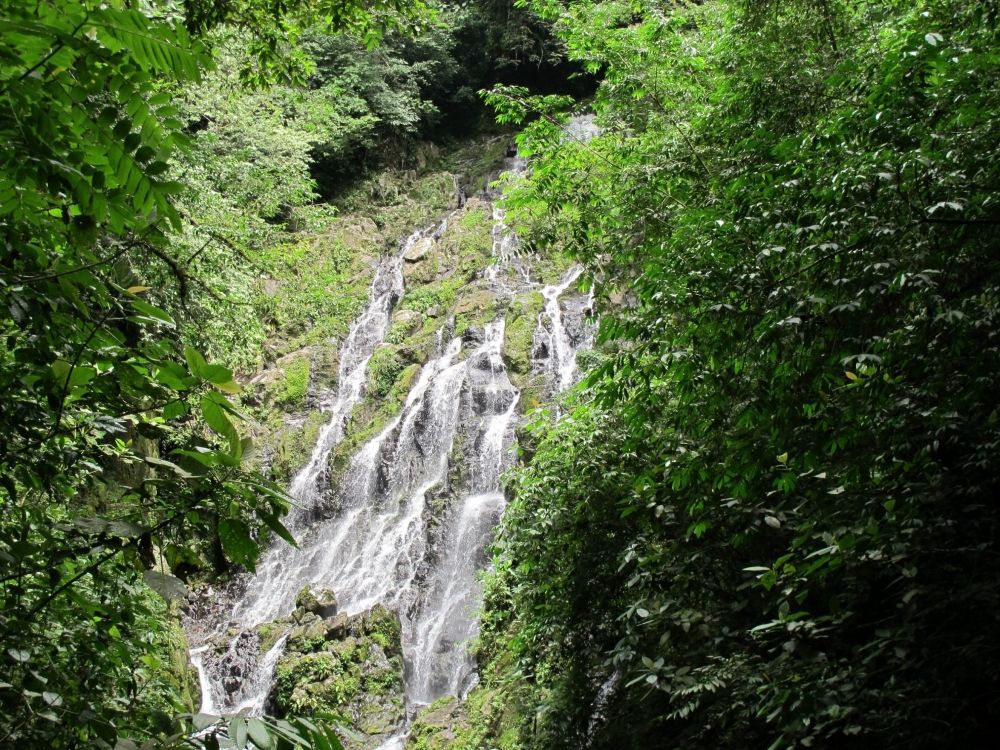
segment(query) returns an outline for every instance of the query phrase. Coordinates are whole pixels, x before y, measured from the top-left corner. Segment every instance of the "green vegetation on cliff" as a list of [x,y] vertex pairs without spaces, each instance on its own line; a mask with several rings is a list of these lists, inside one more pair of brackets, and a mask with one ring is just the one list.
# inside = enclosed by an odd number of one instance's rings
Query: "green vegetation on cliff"
[[[854,2],[554,3],[538,0],[573,57],[604,76],[592,106],[603,132],[588,142],[560,133],[562,101],[502,87],[491,96],[504,118],[533,118],[519,142],[534,158],[532,175],[510,198],[510,212],[537,245],[568,249],[596,279],[603,341],[616,350],[591,376],[581,404],[556,424],[536,428],[531,461],[515,472],[488,590],[481,651],[484,691],[501,690],[518,712],[516,748],[611,748],[986,747],[999,697],[995,602],[1000,593],[997,547],[997,340],[1000,102],[998,11],[994,1]],[[451,743],[447,747],[494,747],[495,736]]]

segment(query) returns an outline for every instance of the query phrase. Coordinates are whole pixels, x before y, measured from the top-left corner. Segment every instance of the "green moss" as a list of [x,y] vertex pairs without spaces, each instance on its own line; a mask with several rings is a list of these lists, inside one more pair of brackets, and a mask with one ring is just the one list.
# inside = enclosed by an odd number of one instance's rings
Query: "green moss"
[[340,662],[329,653],[307,654],[299,654],[289,653],[279,660],[275,670],[275,698],[279,709],[286,713],[318,709],[315,705],[306,706],[303,700],[304,696],[302,691],[310,684],[317,683],[340,673]]
[[326,704],[339,707],[352,702],[358,697],[361,685],[360,676],[352,672],[343,674],[324,684],[320,694]]
[[399,241],[416,227],[429,223],[454,205],[457,193],[455,175],[432,167],[424,172],[385,170],[357,184],[337,198],[337,205],[342,212],[360,214],[371,217],[385,236],[392,241]]
[[289,650],[304,653],[309,653],[319,651],[325,646],[326,636],[326,627],[320,619],[306,625],[295,628],[289,638],[288,645]]
[[419,286],[406,292],[400,304],[400,308],[426,314],[431,311],[441,315],[454,305],[458,291],[464,284],[464,279],[452,277],[437,282]]
[[297,408],[304,406],[305,398],[308,391],[310,371],[310,356],[304,355],[293,359],[283,367],[283,376],[276,389],[276,401],[282,405]]
[[167,680],[174,686],[184,708],[190,711],[196,711],[201,702],[201,692],[197,672],[190,664],[187,638],[179,619],[175,605],[172,605],[165,621],[165,648],[167,655]]
[[467,292],[461,297],[455,307],[455,334],[461,336],[471,326],[482,326],[491,321],[496,315],[496,298],[494,294],[486,290],[479,289]]
[[413,723],[406,744],[407,750],[469,750],[477,746],[473,742],[472,733],[464,707],[458,699],[452,696],[445,696],[421,711]]
[[470,200],[460,218],[449,225],[439,242],[443,254],[447,259],[447,265],[466,281],[470,281],[480,274],[492,255],[492,235],[493,225],[491,208],[488,204],[478,200]]
[[280,335],[277,341],[280,353],[345,335],[351,322],[367,302],[368,288],[374,272],[374,260],[383,252],[384,240],[371,220],[360,217],[343,217],[324,234],[305,237],[294,242],[275,245],[262,254],[261,261],[271,276],[270,291],[262,300],[265,316]]
[[397,615],[381,605],[376,605],[366,614],[364,622],[364,633],[373,639],[378,638],[381,645],[387,654],[397,655],[401,653],[401,625]]
[[574,261],[567,255],[558,253],[548,255],[532,254],[531,259],[533,277],[543,284],[556,284],[560,282]]
[[520,739],[524,721],[517,709],[516,695],[509,691],[480,685],[472,690],[464,703],[451,696],[445,696],[421,711],[414,721],[405,746],[407,750],[475,750],[486,747],[498,750],[523,750],[524,746]]
[[[317,410],[308,413],[302,426],[289,426],[284,424],[280,413],[274,412],[269,436],[265,440],[265,445],[270,443],[272,447],[271,477],[276,481],[283,482],[290,480],[296,470],[304,464],[317,440],[319,431],[328,419],[328,415]],[[272,424],[276,421],[277,425]]]
[[425,322],[421,314],[413,310],[401,310],[396,313],[387,334],[386,341],[392,344],[400,344],[409,338],[421,331]]
[[468,195],[474,195],[480,193],[489,186],[489,178],[502,163],[506,155],[508,145],[513,138],[509,135],[497,135],[481,141],[475,141],[452,150],[442,162],[442,167],[460,175],[459,180]]
[[421,368],[421,364],[413,363],[403,368],[386,395],[381,398],[369,391],[355,408],[348,423],[345,439],[340,442],[331,453],[329,461],[332,482],[337,482],[348,466],[350,459],[360,446],[379,433],[400,410]]
[[402,684],[399,678],[400,670],[392,668],[375,670],[364,676],[362,688],[366,695],[377,696],[387,695],[395,692],[399,692],[402,688]]
[[406,365],[396,349],[389,345],[382,345],[375,350],[369,361],[367,369],[367,392],[369,396],[379,399],[385,398],[393,388]]
[[520,388],[524,387],[531,372],[531,358],[535,331],[538,323],[538,317],[544,307],[544,299],[541,293],[534,291],[516,296],[511,303],[507,314],[504,341],[504,356],[508,370],[515,384]]
[[272,648],[285,631],[287,627],[284,623],[278,622],[271,622],[260,625],[257,630],[259,641],[258,651],[262,655]]
[[332,642],[328,646],[329,650],[337,657],[341,664],[346,664],[357,663],[367,658],[367,650],[364,644],[352,636],[349,636],[341,640]]

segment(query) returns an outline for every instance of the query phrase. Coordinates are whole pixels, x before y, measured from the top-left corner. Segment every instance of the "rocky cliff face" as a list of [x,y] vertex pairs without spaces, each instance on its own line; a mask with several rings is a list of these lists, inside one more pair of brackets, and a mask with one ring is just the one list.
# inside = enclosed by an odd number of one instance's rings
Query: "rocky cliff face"
[[[486,565],[485,549],[504,504],[499,475],[512,462],[515,430],[521,415],[553,397],[577,377],[576,351],[590,340],[589,299],[574,286],[580,270],[520,253],[491,194],[458,190],[436,220],[380,254],[373,253],[378,237],[397,229],[413,201],[400,199],[382,220],[345,216],[338,225],[351,236],[330,241],[329,247],[354,246],[344,272],[367,290],[358,303],[336,302],[335,308],[354,310],[350,326],[318,315],[314,324],[276,348],[275,365],[252,380],[252,402],[260,418],[261,463],[276,479],[288,481],[297,503],[289,524],[299,541],[297,550],[278,544],[261,558],[257,576],[233,581],[204,611],[189,618],[206,699],[201,710],[267,712],[283,715],[336,715],[349,747],[372,748],[403,730],[408,712],[443,695],[464,695],[475,682],[475,663],[468,650],[476,634],[480,591],[478,573]],[[335,288],[329,294],[358,294],[357,287]],[[462,708],[445,711],[457,721]],[[342,334],[319,337],[314,329]],[[432,727],[419,736],[441,734]]]

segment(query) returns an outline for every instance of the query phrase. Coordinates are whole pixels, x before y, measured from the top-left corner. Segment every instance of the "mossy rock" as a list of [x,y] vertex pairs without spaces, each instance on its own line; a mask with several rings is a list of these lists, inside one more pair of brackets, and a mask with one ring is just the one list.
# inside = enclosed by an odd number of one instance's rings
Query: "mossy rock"
[[531,254],[532,277],[543,284],[548,285],[558,284],[563,278],[568,270],[574,263],[573,259],[563,254]]
[[288,629],[288,623],[282,619],[277,621],[261,624],[256,629],[259,640],[258,650],[261,657],[268,652]]
[[374,398],[379,399],[386,398],[407,365],[394,345],[383,344],[376,348],[368,362],[367,373],[367,394]]
[[346,335],[351,322],[367,302],[369,286],[385,242],[374,223],[365,217],[346,216],[338,219],[325,233],[296,237],[295,241],[268,246],[261,254],[260,261],[270,276],[264,288],[279,288],[280,292],[272,295],[262,294],[267,300],[267,318],[274,332],[267,348],[279,355]]
[[323,618],[331,617],[337,613],[338,605],[335,593],[329,588],[321,587],[305,586],[296,594],[295,605],[296,609],[302,609]]
[[544,308],[544,298],[539,292],[535,291],[516,296],[510,303],[507,314],[504,341],[504,359],[513,382],[520,388],[525,385],[525,378],[532,372],[532,364],[531,360],[535,333],[538,325],[538,316]]
[[460,700],[452,696],[447,696],[436,701],[419,713],[411,726],[411,730],[406,742],[406,750],[457,750],[465,746],[459,742],[470,733],[471,728],[467,711]]
[[303,653],[311,653],[319,650],[325,645],[327,638],[327,626],[322,620],[318,619],[305,624],[299,625],[292,629],[287,642],[288,651]]
[[278,661],[271,697],[277,716],[297,715],[305,717],[326,713],[335,713],[345,718],[344,744],[346,748],[374,749],[388,736],[401,728],[405,720],[403,665],[400,639],[401,627],[398,615],[378,604],[366,612],[349,617],[343,614],[324,619],[303,610],[303,623],[291,633],[286,651]]
[[551,385],[546,377],[540,374],[536,374],[512,379],[519,388],[520,392],[519,401],[519,408],[522,414],[526,414],[548,402],[551,389]]
[[426,257],[434,248],[436,243],[433,237],[425,236],[413,242],[403,253],[403,258],[406,263],[416,263]]
[[477,199],[470,199],[461,214],[450,223],[438,242],[441,256],[441,261],[448,273],[463,280],[467,283],[480,275],[492,256],[493,238],[492,207],[487,202]]
[[315,389],[331,391],[335,390],[338,384],[339,366],[339,341],[335,339],[328,339],[316,347],[312,358],[311,377],[311,383]]
[[[331,484],[337,484],[360,446],[378,434],[400,410],[421,369],[421,365],[417,363],[407,365],[397,350],[391,347],[384,347],[390,351],[384,356],[392,362],[391,367],[403,366],[388,392],[383,396],[378,395],[381,389],[367,391],[365,396],[352,412],[346,432],[347,437],[336,446],[330,455],[329,462]],[[419,358],[419,352],[409,352],[409,356]]]
[[441,316],[444,311],[450,310],[455,303],[458,292],[466,283],[463,279],[450,277],[436,282],[408,289],[400,303],[400,309],[411,310],[433,317]]
[[[438,333],[447,322],[446,318],[426,316],[419,329],[400,339],[391,341],[414,353],[413,361],[425,362],[437,353],[438,341]],[[404,311],[417,313],[413,311]]]
[[379,603],[362,615],[363,629],[364,634],[380,645],[385,652],[390,655],[402,655],[401,628],[399,616]]
[[310,354],[307,350],[283,357],[278,363],[279,376],[272,385],[275,402],[285,408],[298,409],[304,408],[310,382],[311,358]]
[[270,448],[271,460],[270,472],[273,480],[286,483],[307,460],[318,438],[319,431],[328,420],[328,415],[318,410],[308,413],[302,422],[287,424],[281,418],[280,413],[275,413],[276,419],[281,421],[280,426],[275,428],[266,436],[257,436],[257,441]]
[[455,306],[455,333],[460,336],[468,329],[473,326],[481,326],[491,321],[496,315],[496,297],[492,292],[480,289],[467,292],[460,297]]
[[387,337],[387,342],[397,344],[401,343],[406,339],[421,331],[424,322],[421,313],[415,310],[399,310],[393,315],[392,322]]

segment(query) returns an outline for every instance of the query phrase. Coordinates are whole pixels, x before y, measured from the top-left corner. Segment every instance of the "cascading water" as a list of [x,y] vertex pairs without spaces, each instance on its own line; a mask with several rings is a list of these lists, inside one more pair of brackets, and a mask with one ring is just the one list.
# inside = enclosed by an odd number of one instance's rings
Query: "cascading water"
[[[422,367],[397,415],[355,453],[340,481],[331,487],[327,467],[331,451],[343,438],[348,417],[363,398],[368,360],[386,337],[394,304],[404,293],[402,268],[407,251],[423,238],[444,232],[444,224],[436,231],[415,232],[395,256],[382,260],[372,284],[369,304],[352,327],[341,349],[338,388],[321,406],[330,416],[308,461],[289,486],[297,506],[286,522],[299,541],[298,549],[276,542],[261,558],[257,574],[230,589],[228,614],[189,623],[192,640],[200,645],[190,652],[202,683],[203,712],[263,711],[288,632],[281,635],[261,656],[261,637],[255,627],[290,614],[297,592],[305,585],[326,586],[336,591],[341,611],[354,615],[380,602],[398,612],[402,620],[408,701],[425,704],[445,694],[463,695],[475,680],[474,666],[465,645],[476,635],[481,594],[478,573],[486,564],[485,550],[504,504],[499,475],[513,462],[513,435],[520,393],[511,382],[504,364],[505,317],[454,336],[454,320],[439,331],[436,350]],[[582,318],[589,303],[580,295],[566,299],[581,269],[570,269],[557,284],[545,286],[530,281],[530,268],[505,224],[503,210],[494,207],[493,264],[483,272],[483,281],[501,302],[529,290],[540,290],[546,302],[534,336],[533,369],[548,378],[553,393],[572,384],[578,375],[574,355],[587,336]],[[336,513],[320,513],[326,498],[336,498]],[[524,171],[523,159],[509,159],[505,166],[512,171]],[[566,323],[569,310],[577,330]]]
[[409,630],[410,697],[414,702],[427,703],[444,694],[461,695],[474,669],[462,646],[475,635],[480,592],[476,576],[485,563],[484,552],[504,502],[499,476],[509,462],[513,420],[519,394],[507,376],[501,354],[504,332],[504,319],[499,318],[486,326],[482,344],[468,357],[468,388],[462,410],[466,413],[466,443],[472,446],[472,460],[467,463],[468,477],[462,488],[445,537],[441,562],[427,579],[420,607]]
[[576,347],[563,321],[563,314],[560,299],[566,291],[579,277],[583,269],[578,266],[569,269],[558,284],[545,286],[541,291],[546,304],[539,318],[539,324],[535,334],[535,350],[539,357],[536,361],[536,368],[551,375],[553,386],[557,392],[564,390],[575,382],[578,372],[576,361]]
[[[326,488],[326,464],[332,448],[343,439],[347,418],[363,396],[367,364],[376,346],[384,340],[394,304],[403,293],[402,263],[405,252],[422,235],[418,231],[408,238],[397,255],[383,259],[376,270],[369,293],[369,304],[352,326],[341,349],[336,392],[323,399],[320,408],[331,415],[320,432],[309,460],[293,479],[288,492],[295,502],[285,521],[286,527],[297,537],[307,529],[310,516]],[[280,651],[273,658],[257,660],[255,653],[239,642],[248,640],[246,630],[241,630],[232,640],[216,671],[239,675],[239,685],[230,687],[217,680],[206,679],[206,648],[192,649],[192,662],[198,670],[202,691],[202,711],[235,711],[243,708],[262,709],[270,686],[270,675]],[[288,578],[295,550],[285,544],[273,544],[261,560],[256,577],[247,582],[247,595],[236,604],[231,617],[216,623],[195,623],[192,640],[203,640],[224,630],[229,625],[245,629],[266,620],[268,615],[259,613],[257,593],[280,591],[280,580]]]

